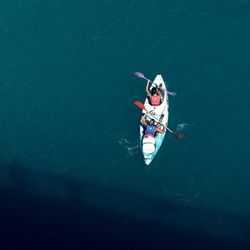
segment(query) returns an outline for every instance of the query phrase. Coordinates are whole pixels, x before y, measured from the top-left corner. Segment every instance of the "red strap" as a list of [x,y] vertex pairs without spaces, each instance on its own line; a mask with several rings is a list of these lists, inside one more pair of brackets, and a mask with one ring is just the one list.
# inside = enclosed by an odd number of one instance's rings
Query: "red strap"
[[143,137],[151,137],[156,138],[151,134],[147,134]]

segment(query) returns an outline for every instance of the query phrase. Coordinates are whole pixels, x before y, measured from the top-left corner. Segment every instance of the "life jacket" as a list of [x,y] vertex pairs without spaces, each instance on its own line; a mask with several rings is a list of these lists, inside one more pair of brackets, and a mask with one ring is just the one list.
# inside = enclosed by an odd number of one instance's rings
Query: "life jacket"
[[155,126],[148,125],[146,126],[145,135],[152,135],[154,137],[155,136],[156,128]]
[[155,95],[157,96],[151,96],[151,102],[152,106],[156,106],[160,105],[160,102],[161,100],[159,95]]

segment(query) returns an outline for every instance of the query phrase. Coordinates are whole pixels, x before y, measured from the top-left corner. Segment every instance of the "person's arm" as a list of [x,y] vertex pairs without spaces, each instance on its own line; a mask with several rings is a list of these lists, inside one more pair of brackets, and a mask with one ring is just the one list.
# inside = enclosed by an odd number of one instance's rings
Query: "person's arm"
[[[157,126],[156,131],[157,132],[161,133],[161,134],[165,132],[165,126],[164,125],[160,124],[160,126]],[[161,127],[163,126],[163,130]]]
[[146,122],[145,118],[146,114],[142,116],[141,119],[141,123],[145,126],[146,126]]
[[141,118],[141,123],[145,126],[147,126],[146,117],[146,116],[148,113],[147,111]]
[[151,97],[151,95],[148,88],[149,86],[150,80],[148,80],[146,87],[146,91],[148,96]]

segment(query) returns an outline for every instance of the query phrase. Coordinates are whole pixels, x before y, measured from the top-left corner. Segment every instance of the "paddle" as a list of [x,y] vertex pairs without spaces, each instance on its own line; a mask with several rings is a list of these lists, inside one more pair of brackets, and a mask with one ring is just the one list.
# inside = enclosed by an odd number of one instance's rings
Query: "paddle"
[[[170,132],[177,138],[183,138],[184,136],[184,134],[181,134],[173,131],[167,127],[165,128]],[[139,101],[135,101],[134,104],[141,109],[147,111],[145,108],[144,104]]]
[[177,138],[183,138],[184,136],[184,134],[178,133],[171,130],[167,127],[165,128],[170,132]]
[[144,104],[139,101],[135,101],[134,104],[140,108],[140,109],[145,110],[145,108]]
[[[135,72],[134,74],[140,78],[150,81],[152,83],[153,83],[150,79],[146,78],[143,73],[139,72]],[[176,93],[174,92],[167,91],[167,93],[171,96],[176,96]]]

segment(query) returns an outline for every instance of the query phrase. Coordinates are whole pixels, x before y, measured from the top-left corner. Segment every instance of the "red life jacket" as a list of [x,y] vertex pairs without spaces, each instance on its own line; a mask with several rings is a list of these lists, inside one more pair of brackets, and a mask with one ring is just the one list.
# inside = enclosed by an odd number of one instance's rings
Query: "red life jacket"
[[158,95],[154,96],[151,96],[151,102],[152,106],[156,106],[160,105],[160,96]]

